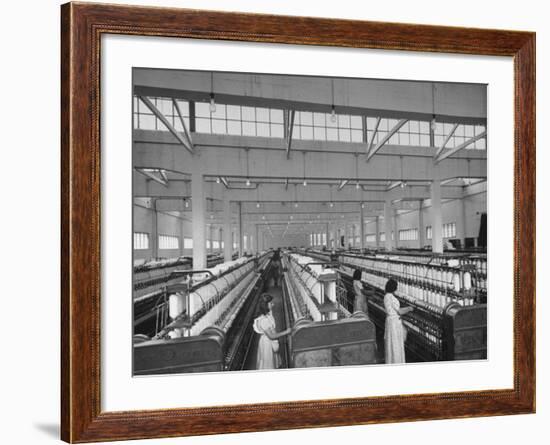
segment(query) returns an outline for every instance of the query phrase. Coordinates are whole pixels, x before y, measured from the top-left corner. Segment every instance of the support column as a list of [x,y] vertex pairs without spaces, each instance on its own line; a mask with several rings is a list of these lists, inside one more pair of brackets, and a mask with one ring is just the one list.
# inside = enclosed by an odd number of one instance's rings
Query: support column
[[392,214],[392,231],[394,235],[393,241],[393,245],[396,250],[399,246],[399,239],[398,214],[398,210],[394,208]]
[[218,253],[223,254],[223,249],[222,245],[223,237],[223,230],[224,230],[222,226],[220,226],[218,230]]
[[346,250],[350,246],[349,237],[349,225],[346,217],[343,219],[345,220],[344,225],[344,247]]
[[376,216],[375,221],[375,230],[376,232],[375,237],[375,245],[377,249],[380,248],[380,216]]
[[193,247],[193,269],[205,269],[207,264],[206,259],[206,203],[204,195],[204,185],[202,172],[194,167],[192,175],[192,225]]
[[458,209],[458,217],[456,223],[456,238],[460,240],[461,247],[464,248],[465,244],[465,240],[467,231],[466,225],[465,206],[465,198],[464,196],[459,200]]
[[392,207],[391,200],[388,196],[385,201],[384,206],[384,219],[385,241],[385,248],[388,252],[392,250],[392,241],[391,237],[392,225]]
[[208,225],[208,231],[207,240],[211,241],[210,242],[209,247],[207,247],[208,252],[209,254],[213,253],[213,237],[214,229],[213,224],[209,224],[211,225]]
[[224,197],[223,210],[223,220],[224,228],[223,226],[224,242],[224,262],[228,262],[232,260],[233,242],[231,222],[231,203],[228,196]]
[[357,233],[356,229],[356,225],[353,223],[351,226],[351,238],[352,240],[351,245],[354,249],[356,246],[356,233]]
[[438,179],[433,179],[431,187],[431,207],[432,213],[431,217],[432,229],[432,251],[435,253],[443,253],[442,224],[441,194],[441,181]]
[[419,206],[418,225],[419,226],[418,231],[418,246],[421,250],[424,247],[425,243],[425,231],[424,227],[423,206],[423,200],[420,200]]
[[360,242],[359,246],[362,251],[365,247],[365,232],[364,227],[365,223],[364,218],[364,213],[363,204],[360,204],[360,228],[359,232],[360,236]]
[[333,249],[337,249],[338,247],[338,228],[337,223],[333,223],[333,242],[332,247]]
[[180,239],[179,250],[180,256],[183,256],[184,254],[184,243],[185,225],[185,221],[182,219],[179,220],[180,224]]
[[259,226],[257,223],[255,226],[254,246],[254,252],[255,254],[259,253],[260,249],[259,248]]
[[151,240],[150,238],[151,244],[151,258],[159,258],[159,252],[158,243],[159,239],[158,226],[158,215],[157,208],[156,203],[157,205],[157,199],[152,199],[151,205],[152,211],[152,221]]
[[330,235],[329,228],[329,224],[327,221],[325,229],[326,243],[325,245],[328,250],[330,247]]
[[238,250],[238,256],[242,258],[244,252],[243,243],[244,235],[243,231],[242,210],[242,204],[239,200],[238,205],[238,222],[237,226]]

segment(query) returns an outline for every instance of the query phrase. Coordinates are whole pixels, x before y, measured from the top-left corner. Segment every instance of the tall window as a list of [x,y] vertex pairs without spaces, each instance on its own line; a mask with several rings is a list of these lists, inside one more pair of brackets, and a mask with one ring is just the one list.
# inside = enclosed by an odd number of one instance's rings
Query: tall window
[[184,238],[184,249],[193,249],[193,239],[191,238]]
[[[138,129],[151,130],[168,131],[168,129],[138,97],[134,97],[134,128]],[[168,98],[147,97],[165,117],[176,130],[183,131],[182,124],[172,100]],[[178,104],[188,130],[189,130],[189,105],[187,101],[177,99]]]
[[363,134],[362,116],[336,114],[334,121],[331,113],[318,113],[303,111],[297,111],[295,114],[293,131],[292,135],[293,139],[331,141],[352,142],[356,142],[360,143],[364,141]]
[[432,238],[432,226],[427,226],[426,229],[426,238],[427,240],[431,240]]
[[365,240],[367,243],[372,242],[376,242],[376,234],[368,234],[365,236]]
[[381,242],[385,242],[386,238],[385,237],[385,232],[380,232],[380,240]]
[[418,238],[418,229],[415,228],[411,229],[399,230],[399,240],[402,241],[408,241],[417,240]]
[[[459,124],[455,131],[447,143],[445,148],[454,148],[462,144],[486,130],[486,127],[482,125],[471,125]],[[452,123],[436,123],[434,135],[434,141],[436,146],[440,147],[451,131],[454,126]],[[482,138],[465,147],[467,149],[477,149],[486,150],[486,138]]]
[[[402,145],[421,146],[426,147],[430,146],[430,126],[428,121],[408,121],[389,139],[388,144],[393,145]],[[374,135],[374,145],[386,137],[389,132],[396,126],[399,121],[398,119],[381,118],[376,133],[374,133],[376,127],[377,117],[367,117],[367,136],[369,143]]]
[[136,250],[144,250],[149,249],[149,234],[147,233],[138,232],[134,232],[133,242],[135,251]]
[[284,125],[283,110],[279,109],[275,109],[234,105],[216,104],[216,111],[212,112],[208,103],[196,102],[195,107],[196,120],[195,123],[197,133],[227,134],[232,135],[271,137],[284,138]]
[[443,238],[452,238],[456,236],[456,222],[451,222],[453,223],[449,223],[443,224]]
[[175,236],[165,235],[159,235],[159,249],[178,249],[179,247],[179,238]]

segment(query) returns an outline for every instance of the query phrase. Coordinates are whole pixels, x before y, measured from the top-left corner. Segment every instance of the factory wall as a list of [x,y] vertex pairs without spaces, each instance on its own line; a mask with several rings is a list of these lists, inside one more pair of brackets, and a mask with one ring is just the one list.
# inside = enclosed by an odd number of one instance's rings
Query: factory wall
[[307,234],[297,234],[293,235],[289,234],[284,237],[280,236],[276,236],[272,238],[268,236],[266,239],[266,248],[298,247],[307,247],[309,242]]
[[[191,223],[175,216],[167,214],[161,212],[157,212],[157,230],[159,235],[165,235],[174,236],[179,239],[179,249],[158,249],[158,257],[163,258],[170,258],[177,257],[181,255],[188,256],[192,256],[192,249],[183,249],[183,245],[182,232],[187,237],[191,237]],[[155,212],[153,209],[143,207],[138,205],[134,205],[134,232],[149,233],[149,248],[141,250],[134,249],[134,260],[149,259],[153,257],[153,220]]]
[[[470,238],[477,238],[479,234],[481,214],[486,212],[487,206],[487,192],[483,192],[464,197],[465,229],[465,237]],[[397,246],[407,248],[418,248],[419,244],[419,240],[399,241],[398,236],[399,230],[402,230],[418,228],[419,220],[418,211],[414,210],[406,213],[400,214],[397,218],[396,222],[397,232],[394,237],[397,239]],[[455,238],[459,238],[462,230],[459,226],[461,218],[459,214],[460,212],[460,200],[453,200],[442,203],[442,224],[455,222],[457,225]],[[426,227],[431,226],[431,206],[428,205],[423,208],[423,223],[422,232],[424,235],[424,245],[431,245],[432,239],[426,239]],[[369,221],[365,226],[365,235],[375,234],[375,221]],[[375,247],[376,243],[373,241],[364,243],[366,247]],[[380,220],[380,232],[384,231],[383,217]]]

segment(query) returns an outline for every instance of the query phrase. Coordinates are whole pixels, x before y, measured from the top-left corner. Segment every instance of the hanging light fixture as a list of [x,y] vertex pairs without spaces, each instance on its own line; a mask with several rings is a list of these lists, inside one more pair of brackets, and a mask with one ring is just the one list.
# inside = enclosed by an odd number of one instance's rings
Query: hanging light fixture
[[216,183],[219,184],[220,184],[221,180],[220,177],[217,177],[216,179]]
[[246,171],[247,177],[246,182],[246,186],[249,187],[251,186],[251,183],[249,175],[249,149],[247,148],[245,148],[246,154]]
[[189,201],[188,199],[184,199],[184,204],[185,208],[188,208],[189,206]]
[[260,208],[260,204],[261,203],[257,202],[256,207],[259,208]]
[[211,85],[210,102],[210,106],[209,106],[211,114],[216,112],[216,107],[214,95],[214,74],[215,73],[211,72]]
[[246,181],[246,186],[249,187],[250,187],[251,183],[250,179],[248,177]]
[[356,189],[359,190],[360,189],[360,185],[358,180],[356,183]]

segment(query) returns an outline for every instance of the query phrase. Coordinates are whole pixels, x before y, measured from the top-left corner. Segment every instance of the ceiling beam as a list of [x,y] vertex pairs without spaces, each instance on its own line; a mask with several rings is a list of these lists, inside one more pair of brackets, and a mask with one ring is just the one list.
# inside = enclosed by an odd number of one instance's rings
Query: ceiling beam
[[459,125],[460,124],[454,124],[454,125],[442,144],[438,149],[434,156],[434,159],[438,159],[437,158],[444,149],[449,141],[451,137],[452,137]]
[[184,135],[192,151],[194,151],[194,147],[191,135],[186,126],[185,121],[178,102],[174,99],[172,99],[173,104],[175,108],[181,123],[183,129]]
[[376,146],[371,149],[367,155],[367,162],[371,159],[382,146],[386,144],[389,140],[408,120],[409,119],[402,119],[398,121],[398,122],[382,139]]
[[293,128],[294,126],[295,110],[288,110],[286,111],[287,121],[286,144],[286,155],[287,159],[289,159],[292,142]]
[[348,180],[342,180],[338,187],[338,191],[339,191],[350,181]]
[[166,127],[186,149],[192,154],[194,153],[192,146],[190,146],[186,139],[177,131],[167,119],[161,111],[150,101],[148,97],[144,96],[139,96],[139,98],[150,110]]
[[[372,148],[374,144],[374,140],[377,134],[377,133],[381,119],[379,116],[376,121],[374,130],[370,141],[368,145],[367,152],[366,154],[368,155],[372,149]],[[365,130],[366,128],[366,118],[365,120]]]
[[157,171],[158,171],[162,178],[155,176],[152,172],[147,169],[141,168],[136,168],[137,171],[148,178],[160,184],[165,187],[169,186],[168,185],[168,180],[166,176],[166,173],[161,169],[153,169]]
[[436,164],[453,155],[454,154],[470,145],[476,141],[485,137],[488,132],[484,131],[483,132],[467,140],[463,143],[456,147],[447,151],[441,153],[435,160]]

